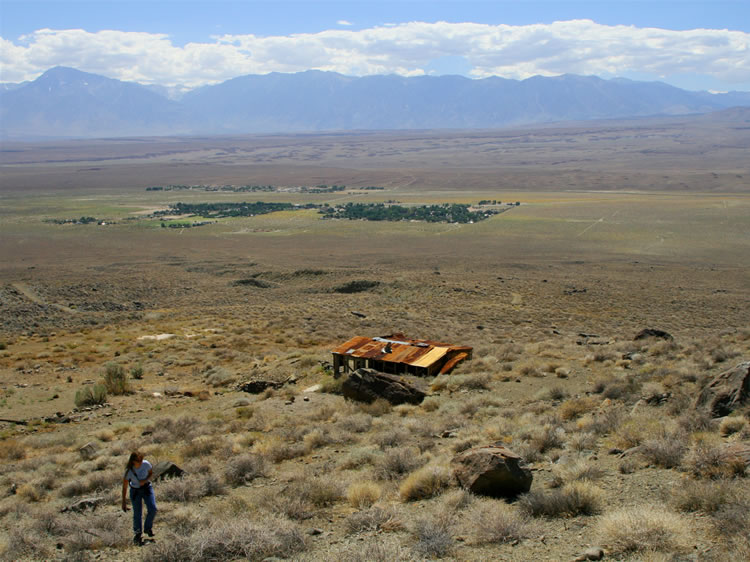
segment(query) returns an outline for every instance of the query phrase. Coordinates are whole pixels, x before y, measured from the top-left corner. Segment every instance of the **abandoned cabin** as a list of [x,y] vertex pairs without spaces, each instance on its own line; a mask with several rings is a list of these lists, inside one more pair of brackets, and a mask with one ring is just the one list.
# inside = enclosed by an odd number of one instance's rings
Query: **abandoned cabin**
[[338,378],[343,368],[343,374],[364,367],[391,374],[409,374],[423,376],[432,376],[449,372],[460,362],[472,357],[472,347],[454,345],[437,341],[411,339],[400,333],[386,336],[370,338],[366,337],[355,337],[332,350],[334,376]]

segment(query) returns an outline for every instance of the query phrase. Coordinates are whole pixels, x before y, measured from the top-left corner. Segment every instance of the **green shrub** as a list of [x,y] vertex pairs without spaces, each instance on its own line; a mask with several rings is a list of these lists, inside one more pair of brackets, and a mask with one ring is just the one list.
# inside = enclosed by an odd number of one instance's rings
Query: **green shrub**
[[107,392],[113,395],[120,395],[128,393],[130,389],[124,369],[122,366],[112,362],[110,362],[105,365],[104,382]]
[[85,386],[77,391],[74,400],[76,407],[87,407],[106,403],[108,394],[107,393],[107,387],[100,384],[96,384],[92,386]]
[[144,373],[143,368],[141,364],[137,364],[130,369],[130,374],[133,379],[140,380],[143,378]]

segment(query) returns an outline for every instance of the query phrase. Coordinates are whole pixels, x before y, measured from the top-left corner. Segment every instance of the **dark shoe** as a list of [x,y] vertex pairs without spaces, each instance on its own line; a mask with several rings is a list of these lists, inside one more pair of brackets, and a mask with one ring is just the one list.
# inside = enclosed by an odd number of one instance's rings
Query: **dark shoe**
[[149,537],[153,538],[154,537],[154,533],[152,529],[146,529],[145,532],[145,534]]
[[143,541],[141,533],[137,533],[139,534],[135,534],[133,540],[134,545],[141,546],[143,545]]

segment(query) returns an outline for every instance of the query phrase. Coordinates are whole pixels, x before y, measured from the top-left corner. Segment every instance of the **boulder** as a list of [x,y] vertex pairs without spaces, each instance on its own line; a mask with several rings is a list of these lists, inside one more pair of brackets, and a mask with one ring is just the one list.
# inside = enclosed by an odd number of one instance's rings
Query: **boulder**
[[659,329],[647,328],[642,330],[634,337],[634,341],[637,341],[649,338],[655,338],[664,340],[669,341],[673,340],[673,336],[667,332]]
[[173,478],[180,477],[187,473],[174,463],[170,461],[161,461],[154,466],[152,470],[152,481],[156,481],[168,478]]
[[451,461],[454,476],[462,487],[476,494],[493,497],[514,497],[530,490],[533,478],[531,471],[526,467],[522,457],[501,445],[491,445],[468,449],[458,454]]
[[727,415],[750,399],[750,361],[746,361],[717,375],[701,392],[697,398],[695,404],[695,409],[705,409],[714,417],[722,417]]
[[281,388],[284,384],[284,382],[271,381],[265,380],[255,380],[242,383],[237,386],[238,390],[252,394],[259,394],[263,392],[268,388],[277,389]]
[[367,368],[360,368],[349,375],[342,385],[342,395],[349,399],[362,402],[371,403],[380,397],[395,405],[406,403],[413,404],[420,404],[426,396],[424,392],[401,380],[397,377],[386,374]]
[[83,460],[89,460],[93,459],[96,455],[98,448],[92,441],[83,446],[79,450],[79,454]]
[[97,507],[106,500],[102,497],[94,497],[90,498],[84,498],[60,510],[63,513],[81,513],[88,510],[95,511]]

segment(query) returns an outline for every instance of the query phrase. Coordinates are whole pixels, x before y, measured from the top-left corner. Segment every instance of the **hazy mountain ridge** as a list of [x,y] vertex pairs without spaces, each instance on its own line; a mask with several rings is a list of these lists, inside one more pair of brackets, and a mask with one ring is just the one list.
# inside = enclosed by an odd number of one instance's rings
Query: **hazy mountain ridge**
[[543,122],[712,112],[735,106],[750,106],[750,92],[718,94],[686,91],[663,83],[569,75],[554,77],[537,76],[521,81],[494,77],[478,80],[457,76],[429,76],[405,78],[397,75],[352,77],[330,72],[310,71],[294,74],[244,75],[213,86],[200,87],[174,100],[168,88],[119,81],[65,67],[54,67],[32,82],[6,86],[0,89],[0,134],[6,138],[65,137],[316,131],[322,130],[383,129],[490,128]]

